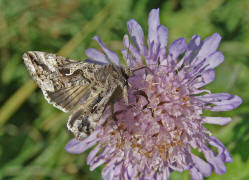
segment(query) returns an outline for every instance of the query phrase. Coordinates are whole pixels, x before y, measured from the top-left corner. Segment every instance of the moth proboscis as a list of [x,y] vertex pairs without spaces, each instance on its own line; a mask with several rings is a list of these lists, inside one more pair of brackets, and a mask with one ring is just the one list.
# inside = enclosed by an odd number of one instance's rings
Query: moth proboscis
[[128,104],[128,96],[127,91],[129,85],[128,78],[133,75],[132,70],[128,67],[123,68],[115,64],[105,64],[89,60],[88,62],[72,60],[55,54],[37,51],[29,51],[23,54],[23,59],[28,71],[34,80],[41,89],[46,100],[57,108],[65,112],[73,111],[67,122],[67,128],[74,134],[77,139],[82,140],[91,134],[95,129],[98,124],[100,118],[107,106],[114,103],[119,99],[123,97],[126,104]]

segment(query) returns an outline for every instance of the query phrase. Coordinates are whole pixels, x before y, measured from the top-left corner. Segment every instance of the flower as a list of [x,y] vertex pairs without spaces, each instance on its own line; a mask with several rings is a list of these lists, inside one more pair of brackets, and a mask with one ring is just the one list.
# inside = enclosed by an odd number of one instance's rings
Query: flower
[[[80,153],[95,145],[94,149],[88,154],[87,162],[92,170],[105,163],[102,173],[102,177],[107,180],[126,179],[152,179],[159,180],[169,179],[171,172],[189,170],[192,179],[201,179],[210,175],[213,170],[217,174],[223,174],[226,170],[224,163],[232,162],[232,158],[223,144],[204,127],[202,123],[225,125],[231,121],[231,117],[206,117],[202,115],[204,110],[217,111],[229,111],[239,106],[242,101],[240,97],[226,93],[212,93],[208,90],[200,89],[205,85],[213,81],[215,76],[214,68],[224,61],[224,55],[217,50],[221,37],[218,32],[201,41],[199,35],[194,35],[188,45],[184,38],[179,38],[169,45],[167,54],[166,49],[168,38],[168,29],[160,24],[159,9],[152,9],[149,15],[148,47],[144,44],[144,34],[140,25],[134,20],[129,20],[127,24],[130,37],[125,34],[123,43],[125,47],[122,51],[123,57],[129,67],[134,70],[134,76],[129,78],[130,87],[128,91],[129,97],[129,105],[126,105],[122,99],[114,104],[114,113],[115,121],[110,114],[110,108],[106,109],[101,119],[100,125],[89,137],[82,141],[72,139],[66,146],[67,151],[73,153]],[[90,49],[85,52],[93,61],[106,62],[106,55],[94,49]],[[120,66],[118,57],[115,53],[108,49],[99,38],[95,38],[109,59]],[[203,159],[193,153],[194,149],[203,154]],[[211,150],[211,145],[216,151]]]

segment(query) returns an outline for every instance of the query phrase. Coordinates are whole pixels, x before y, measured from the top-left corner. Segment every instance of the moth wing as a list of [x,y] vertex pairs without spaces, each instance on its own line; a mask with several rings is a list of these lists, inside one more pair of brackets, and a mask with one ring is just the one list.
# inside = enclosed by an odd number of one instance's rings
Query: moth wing
[[45,98],[49,103],[53,105],[57,108],[65,112],[71,111],[73,109],[79,104],[84,103],[84,102],[90,95],[90,90],[89,86],[74,86],[76,87],[68,88],[63,88],[57,91],[53,92],[42,90]]
[[95,64],[87,63],[69,59],[64,57],[53,54],[43,52],[35,51],[30,51],[23,54],[24,62],[30,74],[35,81],[41,89],[47,101],[52,104],[59,109],[65,112],[71,111],[76,105],[84,103],[87,100],[91,93],[90,89],[94,84],[94,73],[102,66]]
[[88,100],[81,106],[72,113],[68,120],[67,125],[68,130],[72,132],[75,136],[77,139],[82,140],[86,137],[91,134],[91,133],[96,127],[98,123],[100,117],[103,113],[108,103],[111,99],[112,98],[114,93],[117,89],[117,85],[115,83],[114,87],[111,88],[107,94],[103,93],[104,92],[100,90],[90,96]]

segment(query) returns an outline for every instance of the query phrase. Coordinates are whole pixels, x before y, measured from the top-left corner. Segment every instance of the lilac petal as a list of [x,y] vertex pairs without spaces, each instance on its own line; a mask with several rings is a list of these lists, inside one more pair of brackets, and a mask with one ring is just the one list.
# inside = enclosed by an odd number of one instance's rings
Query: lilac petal
[[183,53],[186,49],[187,48],[187,44],[185,38],[180,38],[176,40],[170,44],[169,49],[169,53],[168,58],[171,58],[167,60],[172,61],[175,63],[176,63],[178,56]]
[[[111,150],[107,147],[105,147],[101,152],[101,153],[94,157],[94,153],[95,153],[94,151],[93,154],[89,158],[87,162],[88,164],[89,165],[93,168],[95,168],[102,164],[101,162],[99,165],[99,161],[103,162],[104,161],[105,161],[104,157],[109,153],[110,153],[114,150],[113,149]],[[113,159],[115,159],[114,157]]]
[[185,60],[183,57],[176,65],[174,69],[175,70],[179,71],[179,70],[182,66]]
[[158,39],[159,37],[160,48],[165,48],[167,46],[168,40],[168,28],[164,27],[166,26],[160,25],[158,29],[158,37],[159,35]]
[[210,94],[212,92],[209,90],[204,90],[206,89],[202,90],[196,90],[190,94],[194,95],[204,93],[206,93]]
[[226,171],[226,166],[225,166],[223,161],[222,161],[221,157],[217,156],[215,156],[214,152],[212,150],[208,149],[207,149],[203,151],[203,153],[206,159],[213,167],[216,174],[224,174]]
[[69,141],[65,147],[65,150],[70,153],[74,154],[78,154],[83,152],[90,148],[90,147],[94,145],[98,142],[99,138],[98,140],[97,136],[99,132],[99,130],[95,130],[91,135],[82,141],[80,141],[74,138]]
[[190,169],[191,174],[190,172],[190,174],[191,180],[203,180],[203,177],[201,173],[194,167]]
[[[202,96],[196,97],[196,98],[201,100],[206,103],[207,103],[207,106],[205,108],[210,110],[213,111],[227,111],[232,110],[237,107],[242,103],[242,99],[239,96],[235,95],[231,95],[227,93],[217,93],[215,94],[209,94]],[[208,106],[209,103],[216,105],[217,106]]]
[[135,179],[135,178],[137,175],[138,174],[137,167],[130,164],[129,164],[127,168],[127,174],[130,178],[131,179]]
[[210,69],[209,69],[205,71],[200,75],[202,76],[196,79],[200,82],[194,84],[193,86],[196,88],[199,88],[212,82],[215,78],[215,74],[214,70]]
[[95,169],[107,161],[103,158],[99,158],[94,164],[93,162],[90,168],[91,171],[95,170]]
[[110,180],[111,180],[114,174],[114,165],[113,164],[110,166],[105,166],[105,167],[102,171],[102,175],[103,179]]
[[132,19],[127,22],[127,24],[128,30],[133,42],[140,53],[143,54],[145,53],[144,36],[144,35],[143,31],[141,27],[135,20]]
[[237,105],[227,104],[229,105],[222,105],[211,107],[207,107],[205,108],[211,111],[230,111],[236,108],[237,107],[239,106]]
[[133,69],[135,69],[136,65],[135,62],[129,53],[127,49],[122,49],[121,51],[123,58],[126,62],[126,65]]
[[149,172],[146,172],[146,179],[151,180],[156,180],[156,176],[157,172],[155,170],[151,169],[150,170]]
[[219,101],[231,98],[233,95],[226,93],[214,93],[212,94],[208,94],[201,96],[197,97],[197,98],[206,102],[210,102],[210,103],[214,101]]
[[236,108],[242,103],[242,99],[238,96],[234,95],[232,95],[232,97],[228,99],[216,102],[211,102],[217,106],[210,107],[206,108],[212,111],[228,111],[232,110]]
[[158,60],[160,48],[160,44],[156,43],[154,41],[150,44],[148,56],[146,59],[147,64],[158,64],[157,60],[158,62]]
[[159,171],[156,175],[156,180],[163,180],[163,176],[161,172],[160,174]]
[[122,164],[120,163],[115,165],[114,174],[114,179],[120,180],[118,179],[120,179],[121,167]]
[[166,168],[166,166],[163,170],[163,180],[169,180],[170,174],[169,168]]
[[189,65],[192,62],[193,58],[193,54],[192,54],[194,50],[195,50],[199,47],[200,43],[200,38],[201,40],[200,36],[196,35],[192,36],[192,38],[189,44],[188,45],[188,46],[183,59],[185,59],[185,64]]
[[203,145],[203,153],[206,159],[214,168],[215,173],[218,174],[224,174],[226,171],[226,167],[224,164],[224,162],[228,163],[232,161],[232,160],[231,156],[223,144],[214,136],[206,136],[208,143],[213,146],[217,148],[218,149],[218,153],[217,155],[205,145],[204,147]]
[[[124,59],[126,60],[127,65],[132,67],[133,68],[138,67],[142,65],[143,65],[143,63],[141,57],[141,56],[136,48],[130,43],[128,35],[125,35],[123,39],[123,42],[124,46],[129,50],[124,49],[121,51]],[[131,56],[129,53],[130,50]]]
[[158,29],[158,35],[160,47],[159,53],[160,63],[162,63],[165,59],[166,61],[166,48],[168,41],[168,29],[165,27],[161,25],[160,25]]
[[87,158],[87,164],[91,164],[91,163],[94,159],[95,158],[97,153],[98,153],[101,148],[101,146],[99,143],[89,154]]
[[216,51],[219,45],[221,38],[221,36],[217,33],[214,34],[204,40],[196,58],[195,57],[195,62],[193,63],[197,64],[205,58],[207,57]]
[[232,157],[226,148],[221,142],[219,139],[214,136],[210,136],[208,137],[209,141],[209,144],[217,148],[218,150],[218,155],[222,156],[222,157],[224,161],[224,162],[228,163],[232,162]]
[[[100,65],[102,66],[107,64],[108,63],[101,63],[101,62],[88,59],[87,59],[83,61],[87,63]],[[109,65],[111,63],[108,62]]]
[[207,57],[205,65],[209,65],[206,67],[209,68],[213,69],[219,65],[224,61],[224,55],[220,52],[219,51],[214,53],[213,54],[208,57]]
[[197,156],[193,155],[192,154],[192,159],[195,164],[195,168],[197,168],[200,173],[204,176],[207,177],[211,175],[212,171],[212,166]]
[[192,70],[189,74],[190,77],[192,77],[191,81],[192,80],[193,80],[201,74],[204,69],[203,70],[203,66],[206,60],[205,59],[198,64],[192,66]]
[[85,151],[83,150],[82,152],[80,148],[81,148],[81,142],[83,142],[78,140],[74,138],[70,140],[65,147],[66,151],[68,151],[70,153],[81,153]]
[[106,47],[105,45],[102,41],[98,36],[95,36],[94,38],[98,43],[104,51],[109,59],[114,63],[119,66],[121,66],[119,62],[119,59],[116,53],[115,53]]
[[204,117],[202,121],[204,123],[213,124],[220,125],[224,125],[232,121],[232,118],[228,117]]
[[86,50],[86,55],[91,59],[97,62],[105,64],[109,64],[109,62],[106,57],[103,53],[93,48],[90,48]]
[[89,143],[88,143],[84,140],[85,141],[80,141],[74,138],[70,140],[65,147],[66,151],[73,154],[78,154],[82,153],[88,149],[92,146],[97,143],[97,141],[93,141]]
[[148,34],[148,43],[149,47],[150,45],[154,40],[154,44],[157,44],[158,42],[158,33],[157,31],[160,24],[159,9],[159,8],[157,9],[152,9],[149,14],[148,23],[149,27]]

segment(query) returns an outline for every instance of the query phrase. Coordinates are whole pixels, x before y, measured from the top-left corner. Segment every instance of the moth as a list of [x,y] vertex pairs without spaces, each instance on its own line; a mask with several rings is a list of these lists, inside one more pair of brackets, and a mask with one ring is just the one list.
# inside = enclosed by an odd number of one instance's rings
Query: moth
[[124,98],[125,103],[128,104],[128,86],[129,88],[128,78],[134,74],[129,67],[121,67],[116,64],[105,64],[89,60],[81,61],[74,60],[54,54],[37,51],[29,51],[23,54],[23,59],[28,71],[34,80],[41,89],[46,100],[57,108],[65,112],[72,112],[68,120],[67,125],[68,130],[72,132],[78,140],[82,140],[91,134],[91,132],[95,130],[101,116],[108,105],[112,104],[120,98]]

